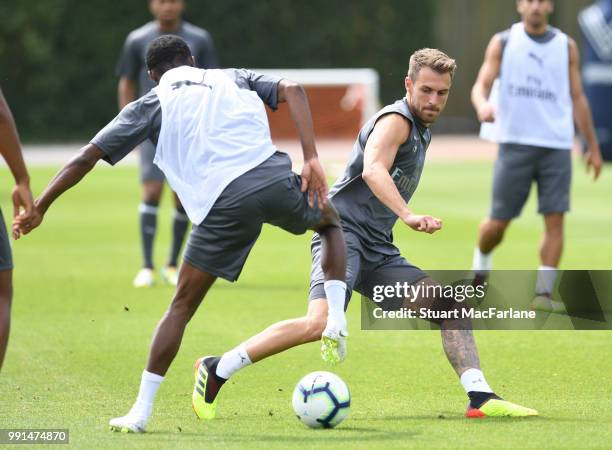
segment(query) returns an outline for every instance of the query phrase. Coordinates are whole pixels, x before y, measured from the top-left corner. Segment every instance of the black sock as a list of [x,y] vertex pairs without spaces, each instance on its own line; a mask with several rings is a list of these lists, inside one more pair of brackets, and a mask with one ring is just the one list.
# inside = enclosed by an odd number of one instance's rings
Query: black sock
[[175,211],[172,230],[172,242],[168,265],[172,267],[176,267],[178,258],[185,236],[189,224],[189,220],[183,207],[179,206]]
[[150,202],[144,202],[139,205],[140,223],[140,230],[142,247],[143,261],[143,267],[153,269],[153,263],[152,259],[154,238],[156,233],[158,204]]
[[479,408],[487,401],[491,399],[502,399],[494,393],[483,392],[477,391],[471,391],[467,393],[470,400],[470,408],[475,408],[475,409]]
[[221,377],[216,374],[216,370],[219,362],[221,358],[220,357],[206,358],[202,363],[206,366],[208,373],[208,378],[206,387],[205,398],[205,403],[212,403],[215,399],[219,391],[223,385],[227,380]]

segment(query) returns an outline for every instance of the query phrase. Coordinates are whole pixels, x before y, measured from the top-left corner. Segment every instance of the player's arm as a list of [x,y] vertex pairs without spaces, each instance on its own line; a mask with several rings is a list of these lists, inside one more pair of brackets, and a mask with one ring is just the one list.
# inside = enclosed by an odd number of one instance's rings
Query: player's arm
[[594,175],[594,180],[598,178],[602,168],[602,158],[593,123],[591,110],[587,99],[584,93],[579,69],[580,65],[578,48],[574,40],[570,39],[569,45],[570,57],[570,81],[571,95],[573,104],[574,118],[580,132],[585,139],[587,144],[587,151],[585,156],[587,167],[587,173],[592,167]]
[[126,76],[122,76],[119,80],[118,85],[118,102],[119,110],[121,110],[128,104],[135,100],[136,100],[136,91],[137,89],[135,81]]
[[118,98],[118,105],[120,111],[126,106],[137,98],[137,81],[139,73],[143,63],[137,47],[137,42],[130,33],[126,39],[119,58],[116,70],[116,74],[119,78],[117,90]]
[[28,172],[23,159],[19,138],[13,116],[1,90],[0,91],[0,152],[5,160],[15,180],[15,186],[12,193],[12,199],[14,208],[13,213],[14,218],[21,212],[24,216],[29,217],[33,208],[33,200],[30,185],[30,180]]
[[15,234],[26,234],[41,224],[45,214],[50,206],[59,196],[79,182],[95,165],[101,158],[114,165],[128,154],[140,143],[152,135],[154,128],[158,131],[158,126],[154,125],[156,114],[159,114],[159,103],[155,94],[151,93],[128,105],[105,127],[94,137],[90,143],[81,149],[80,153],[70,160],[51,181],[36,202],[30,219],[18,217],[15,222],[13,229]]
[[401,144],[408,139],[411,129],[411,125],[405,118],[398,114],[387,114],[378,120],[367,141],[364,153],[364,165],[362,175],[365,182],[380,201],[392,211],[406,224],[415,230],[429,233],[433,233],[441,228],[442,222],[438,219],[428,216],[415,215],[408,207],[398,190],[389,173]]
[[304,160],[304,164],[301,175],[302,181],[302,192],[308,191],[308,201],[311,208],[314,203],[314,195],[317,194],[319,201],[319,207],[323,207],[327,202],[328,187],[325,173],[319,161],[315,142],[313,122],[307,96],[305,91],[302,86],[297,83],[283,79],[278,84],[278,102],[287,102],[292,119],[298,132],[302,148]]
[[21,234],[27,234],[40,225],[47,210],[56,199],[66,191],[77,184],[88,172],[92,170],[98,160],[105,156],[105,153],[93,144],[89,144],[82,148],[79,154],[72,158],[53,178],[40,196],[35,202],[35,206],[30,217],[19,216],[15,221],[13,229],[15,238],[18,239]]
[[501,65],[502,49],[502,41],[500,35],[495,35],[490,41],[486,50],[484,60],[479,72],[475,83],[471,92],[471,101],[477,113],[479,121],[484,122],[493,122],[495,119],[495,110],[488,100],[492,86],[495,80],[499,75]]

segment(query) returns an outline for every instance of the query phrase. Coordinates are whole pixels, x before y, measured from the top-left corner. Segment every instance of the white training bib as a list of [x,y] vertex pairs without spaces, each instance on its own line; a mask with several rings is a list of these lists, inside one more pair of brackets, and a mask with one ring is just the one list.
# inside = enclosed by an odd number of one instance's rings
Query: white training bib
[[271,139],[265,106],[255,92],[239,88],[221,69],[207,70],[184,66],[166,71],[155,90],[160,101],[162,115],[160,132],[154,162],[164,173],[170,186],[177,194],[191,222],[196,225],[202,222],[223,190],[236,178],[265,161],[276,151]]
[[496,125],[497,142],[511,143],[569,150],[572,146],[574,135],[573,108],[570,90],[569,67],[569,48],[568,37],[560,31],[547,43],[537,43],[526,34],[523,23],[517,23],[512,26],[503,54],[500,73]]

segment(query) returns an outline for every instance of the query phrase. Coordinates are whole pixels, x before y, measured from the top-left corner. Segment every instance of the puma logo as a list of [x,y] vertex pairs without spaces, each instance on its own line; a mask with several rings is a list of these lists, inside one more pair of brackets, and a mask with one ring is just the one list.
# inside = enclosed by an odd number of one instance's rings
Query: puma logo
[[537,62],[540,67],[543,67],[543,58],[539,56],[532,52],[529,52],[528,55],[529,58],[533,59]]
[[203,82],[195,82],[188,80],[183,80],[185,81],[181,81],[175,82],[171,84],[172,90],[175,90],[180,88],[183,86],[192,86],[192,85],[205,87],[211,89],[212,91],[212,86]]

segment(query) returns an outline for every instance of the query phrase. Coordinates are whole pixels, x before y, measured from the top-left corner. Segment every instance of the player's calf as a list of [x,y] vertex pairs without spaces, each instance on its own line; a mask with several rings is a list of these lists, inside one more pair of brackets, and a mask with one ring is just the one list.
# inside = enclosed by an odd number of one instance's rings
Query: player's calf
[[324,288],[328,306],[327,324],[322,333],[322,341],[321,354],[324,361],[334,364],[341,362],[346,356],[346,337],[348,336],[347,323],[345,316],[346,292],[345,278],[346,274],[346,247],[339,216],[332,204],[329,202],[323,211],[321,223],[315,229],[321,237],[322,245],[321,267],[325,277]]

